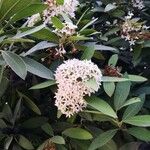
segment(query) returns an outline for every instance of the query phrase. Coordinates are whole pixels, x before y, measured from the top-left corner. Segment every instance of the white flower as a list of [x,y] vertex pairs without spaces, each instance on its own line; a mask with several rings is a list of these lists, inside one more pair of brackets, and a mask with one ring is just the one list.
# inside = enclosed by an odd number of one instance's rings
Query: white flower
[[50,6],[44,11],[44,20],[47,22],[51,22],[51,17],[56,16],[57,16],[64,13],[70,16],[71,17],[75,17],[75,12],[77,9],[77,7],[79,4],[78,0],[64,0],[64,4],[62,5],[58,5],[55,0],[46,0],[48,1],[44,2]]
[[[96,65],[90,61],[86,60],[81,61],[76,59],[71,59],[73,60],[68,60],[66,61],[61,65],[57,68],[55,76],[56,81],[58,84],[58,90],[55,97],[56,99],[55,104],[58,108],[58,110],[59,110],[68,117],[83,110],[86,106],[87,105],[85,99],[84,101],[84,96],[87,95],[91,96],[91,93],[95,93],[99,88],[101,83],[101,79],[102,75],[101,72],[97,66],[98,65]],[[95,90],[87,86],[85,83],[91,79],[93,79],[95,80],[97,85],[97,89]]]
[[34,15],[33,15],[30,17],[29,17],[27,22],[27,26],[30,27],[34,26],[37,22],[41,20],[40,14],[38,13]]

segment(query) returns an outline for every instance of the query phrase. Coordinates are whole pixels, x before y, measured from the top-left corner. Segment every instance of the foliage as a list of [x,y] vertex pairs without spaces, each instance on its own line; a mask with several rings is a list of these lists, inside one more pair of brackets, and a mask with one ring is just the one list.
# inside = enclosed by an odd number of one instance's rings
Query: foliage
[[[149,77],[149,61],[150,33],[148,27],[150,20],[150,2],[145,0],[143,4],[145,6],[140,11],[132,1],[122,0],[80,0],[79,5],[74,18],[64,13],[58,15],[51,18],[51,22],[45,22],[41,19],[32,26],[27,26],[29,17],[38,13],[42,16],[44,10],[50,6],[38,0],[0,0],[0,149],[11,150],[35,150],[57,149],[60,150],[100,150],[135,149],[140,146],[142,142],[150,142],[150,107],[149,96],[150,92]],[[84,110],[70,118],[66,118],[55,106],[55,94],[57,90],[57,82],[54,75],[58,66],[62,64],[64,60],[72,59],[74,58],[81,60],[92,60],[102,71],[103,75],[102,80],[102,85],[97,93],[84,97],[88,105]],[[148,31],[138,30],[128,33],[131,37],[127,40],[122,27],[125,21],[130,21],[131,12],[135,14],[132,23],[134,22],[134,27],[144,26]],[[97,89],[97,85],[94,79],[90,79],[85,85],[93,89]],[[63,6],[65,0],[56,0],[57,5]],[[70,24],[73,29],[66,33]],[[137,35],[138,39],[132,37]]]

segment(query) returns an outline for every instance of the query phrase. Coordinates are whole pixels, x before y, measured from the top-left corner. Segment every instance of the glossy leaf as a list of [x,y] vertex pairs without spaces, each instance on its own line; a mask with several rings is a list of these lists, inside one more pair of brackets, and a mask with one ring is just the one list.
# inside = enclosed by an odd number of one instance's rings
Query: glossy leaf
[[110,116],[114,118],[117,118],[117,116],[115,112],[109,104],[103,100],[97,97],[93,96],[92,96],[88,98],[86,98],[86,100],[87,102],[89,106],[90,106],[106,115]]
[[53,143],[60,144],[65,144],[65,141],[63,137],[61,136],[54,136],[50,139]]

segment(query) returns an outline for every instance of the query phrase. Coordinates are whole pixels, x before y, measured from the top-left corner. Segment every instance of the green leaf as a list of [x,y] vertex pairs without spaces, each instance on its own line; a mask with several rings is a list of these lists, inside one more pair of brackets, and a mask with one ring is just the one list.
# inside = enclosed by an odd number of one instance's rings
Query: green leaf
[[88,150],[96,150],[96,149],[101,147],[111,140],[115,134],[116,134],[117,130],[110,130],[108,131],[107,131],[103,133],[102,133],[97,137],[94,139],[90,146]]
[[50,71],[52,70],[50,70],[41,64],[34,60],[26,57],[27,58],[23,58],[24,61],[26,65],[28,71],[33,74],[46,79],[52,79],[53,81],[53,73]]
[[111,97],[113,94],[115,90],[115,86],[114,82],[104,82],[103,85],[104,90],[107,94],[107,95]]
[[23,79],[25,79],[26,75],[27,75],[27,71],[25,63],[22,59],[21,57],[16,54],[12,52],[7,52],[9,51],[5,52],[7,51],[2,51],[2,55],[7,64],[8,65],[9,65],[14,72],[20,77]]
[[145,94],[140,95],[139,97],[141,101],[142,102],[135,103],[127,107],[123,115],[123,119],[129,118],[137,114],[141,109],[144,103],[145,99]]
[[59,5],[63,5],[64,4],[64,0],[56,0],[56,3]]
[[92,133],[90,133],[87,131],[81,128],[68,128],[70,129],[65,129],[67,130],[63,131],[62,135],[63,134],[71,138],[80,139],[81,140],[85,140],[92,139],[93,138],[91,134]]
[[118,55],[116,54],[114,54],[114,56],[113,54],[109,60],[108,65],[111,66],[115,67],[117,63],[118,59]]
[[117,118],[117,116],[113,109],[112,108],[108,103],[101,99],[95,96],[91,96],[91,97],[86,98],[86,100],[89,106],[90,106],[106,115],[110,116],[114,118]]
[[41,25],[36,27],[21,33],[19,33],[13,37],[12,38],[12,39],[16,39],[24,37],[28,35],[30,35],[41,30],[45,27],[45,24],[43,24]]
[[15,22],[19,20],[27,17],[37,13],[40,13],[47,8],[47,5],[40,3],[42,4],[32,4],[19,11],[11,18],[10,23]]
[[123,104],[121,108],[135,103],[141,102],[141,99],[137,97],[133,98],[132,98],[128,100]]
[[99,86],[95,79],[93,79],[95,78],[91,79],[86,82],[85,83],[86,86],[93,89],[93,90],[97,91],[99,87]]
[[81,35],[76,35],[78,36],[70,36],[68,39],[68,40],[73,41],[79,41],[90,40],[91,38],[90,37],[86,37]]
[[131,82],[127,81],[125,82],[121,82],[117,83],[116,88],[114,95],[114,105],[116,110],[118,110],[122,107],[126,100],[129,94],[130,90]]
[[32,36],[36,38],[41,40],[45,40],[58,43],[59,41],[59,40],[58,36],[49,29],[47,28],[43,28],[43,29],[37,32],[32,34]]
[[129,118],[128,118],[121,120],[125,123],[137,126],[144,127],[150,127],[150,115],[138,115],[140,116],[136,116]]
[[95,51],[94,46],[88,46],[84,51],[81,58],[82,60],[87,59],[85,60],[90,60],[93,56]]
[[63,137],[61,136],[54,136],[50,139],[53,143],[58,144],[65,144],[65,141]]
[[120,82],[129,81],[129,79],[125,78],[114,77],[104,76],[102,78],[102,82]]
[[20,97],[24,99],[25,105],[27,105],[27,107],[31,109],[31,110],[39,115],[41,115],[41,111],[40,110],[34,102],[28,97],[22,93],[18,91],[17,91]]
[[133,127],[128,129],[128,133],[132,135],[138,139],[142,140],[143,141],[149,142],[150,140],[150,130],[149,130],[145,128],[137,127]]
[[2,78],[1,82],[0,83],[0,99],[2,97],[6,90],[8,86],[9,82],[10,81],[6,78]]
[[80,31],[80,32],[84,30],[95,23],[97,20],[97,18],[93,20],[86,24]]
[[57,46],[59,44],[51,43],[50,43],[46,41],[43,41],[39,43],[33,47],[25,53],[24,52],[23,56],[26,56],[38,51],[46,48],[49,48]]
[[31,87],[30,89],[33,90],[37,89],[41,89],[49,87],[49,86],[56,85],[56,81],[54,80],[51,80],[44,82]]
[[52,17],[51,20],[53,24],[56,28],[61,30],[64,26],[62,22],[56,17]]
[[48,123],[45,124],[41,126],[41,127],[43,131],[49,135],[54,136],[54,133],[52,128],[50,124]]
[[46,123],[47,123],[48,119],[49,118],[43,117],[33,117],[35,118],[31,118],[22,123],[22,125],[25,129],[26,128],[32,129],[40,127]]
[[148,80],[144,77],[136,75],[128,75],[128,77],[131,81],[136,82],[144,82]]
[[6,128],[7,126],[7,125],[1,118],[0,120],[0,129]]
[[95,48],[95,50],[107,51],[118,52],[118,50],[116,48],[108,46],[102,45],[97,45],[96,43]]
[[18,144],[23,148],[27,150],[33,150],[34,148],[31,142],[26,138],[22,135],[19,136]]

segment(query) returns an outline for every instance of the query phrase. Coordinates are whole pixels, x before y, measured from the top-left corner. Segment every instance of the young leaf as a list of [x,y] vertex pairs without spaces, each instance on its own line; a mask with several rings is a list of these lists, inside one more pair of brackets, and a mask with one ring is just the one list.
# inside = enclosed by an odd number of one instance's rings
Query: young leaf
[[110,130],[105,132],[101,134],[93,140],[93,141],[90,146],[88,150],[95,150],[101,147],[111,140],[116,133],[117,131],[115,128],[114,130]]
[[113,82],[104,82],[103,85],[104,90],[107,94],[107,95],[111,97],[113,94],[115,90],[115,83]]
[[91,134],[92,133],[90,133],[87,131],[81,128],[68,128],[70,129],[65,129],[67,130],[63,131],[63,134],[71,138],[80,139],[81,140],[85,140],[92,139],[93,138]]
[[128,118],[121,120],[125,123],[137,126],[144,127],[150,127],[150,115],[138,115],[140,116],[136,116],[129,118]]
[[106,115],[110,116],[114,118],[117,118],[117,116],[113,109],[112,108],[108,103],[101,99],[97,97],[93,96],[92,96],[88,98],[86,98],[86,100],[87,102],[89,106],[90,106]]
[[12,52],[7,52],[9,51],[5,52],[7,51],[2,51],[2,55],[4,59],[6,62],[17,75],[23,79],[25,79],[26,75],[27,75],[27,71],[25,63],[22,59],[21,57],[16,54]]
[[142,140],[143,141],[149,142],[150,140],[150,130],[149,130],[145,128],[137,127],[133,127],[128,129],[128,133],[132,135],[138,139]]
[[56,84],[56,81],[54,80],[50,80],[45,82],[44,82],[31,87],[30,89],[32,90],[39,89],[47,88],[48,87]]
[[47,68],[41,64],[34,60],[26,57],[27,58],[23,58],[24,61],[26,65],[28,71],[31,73],[43,78],[48,79],[52,79],[53,81],[53,73]]

